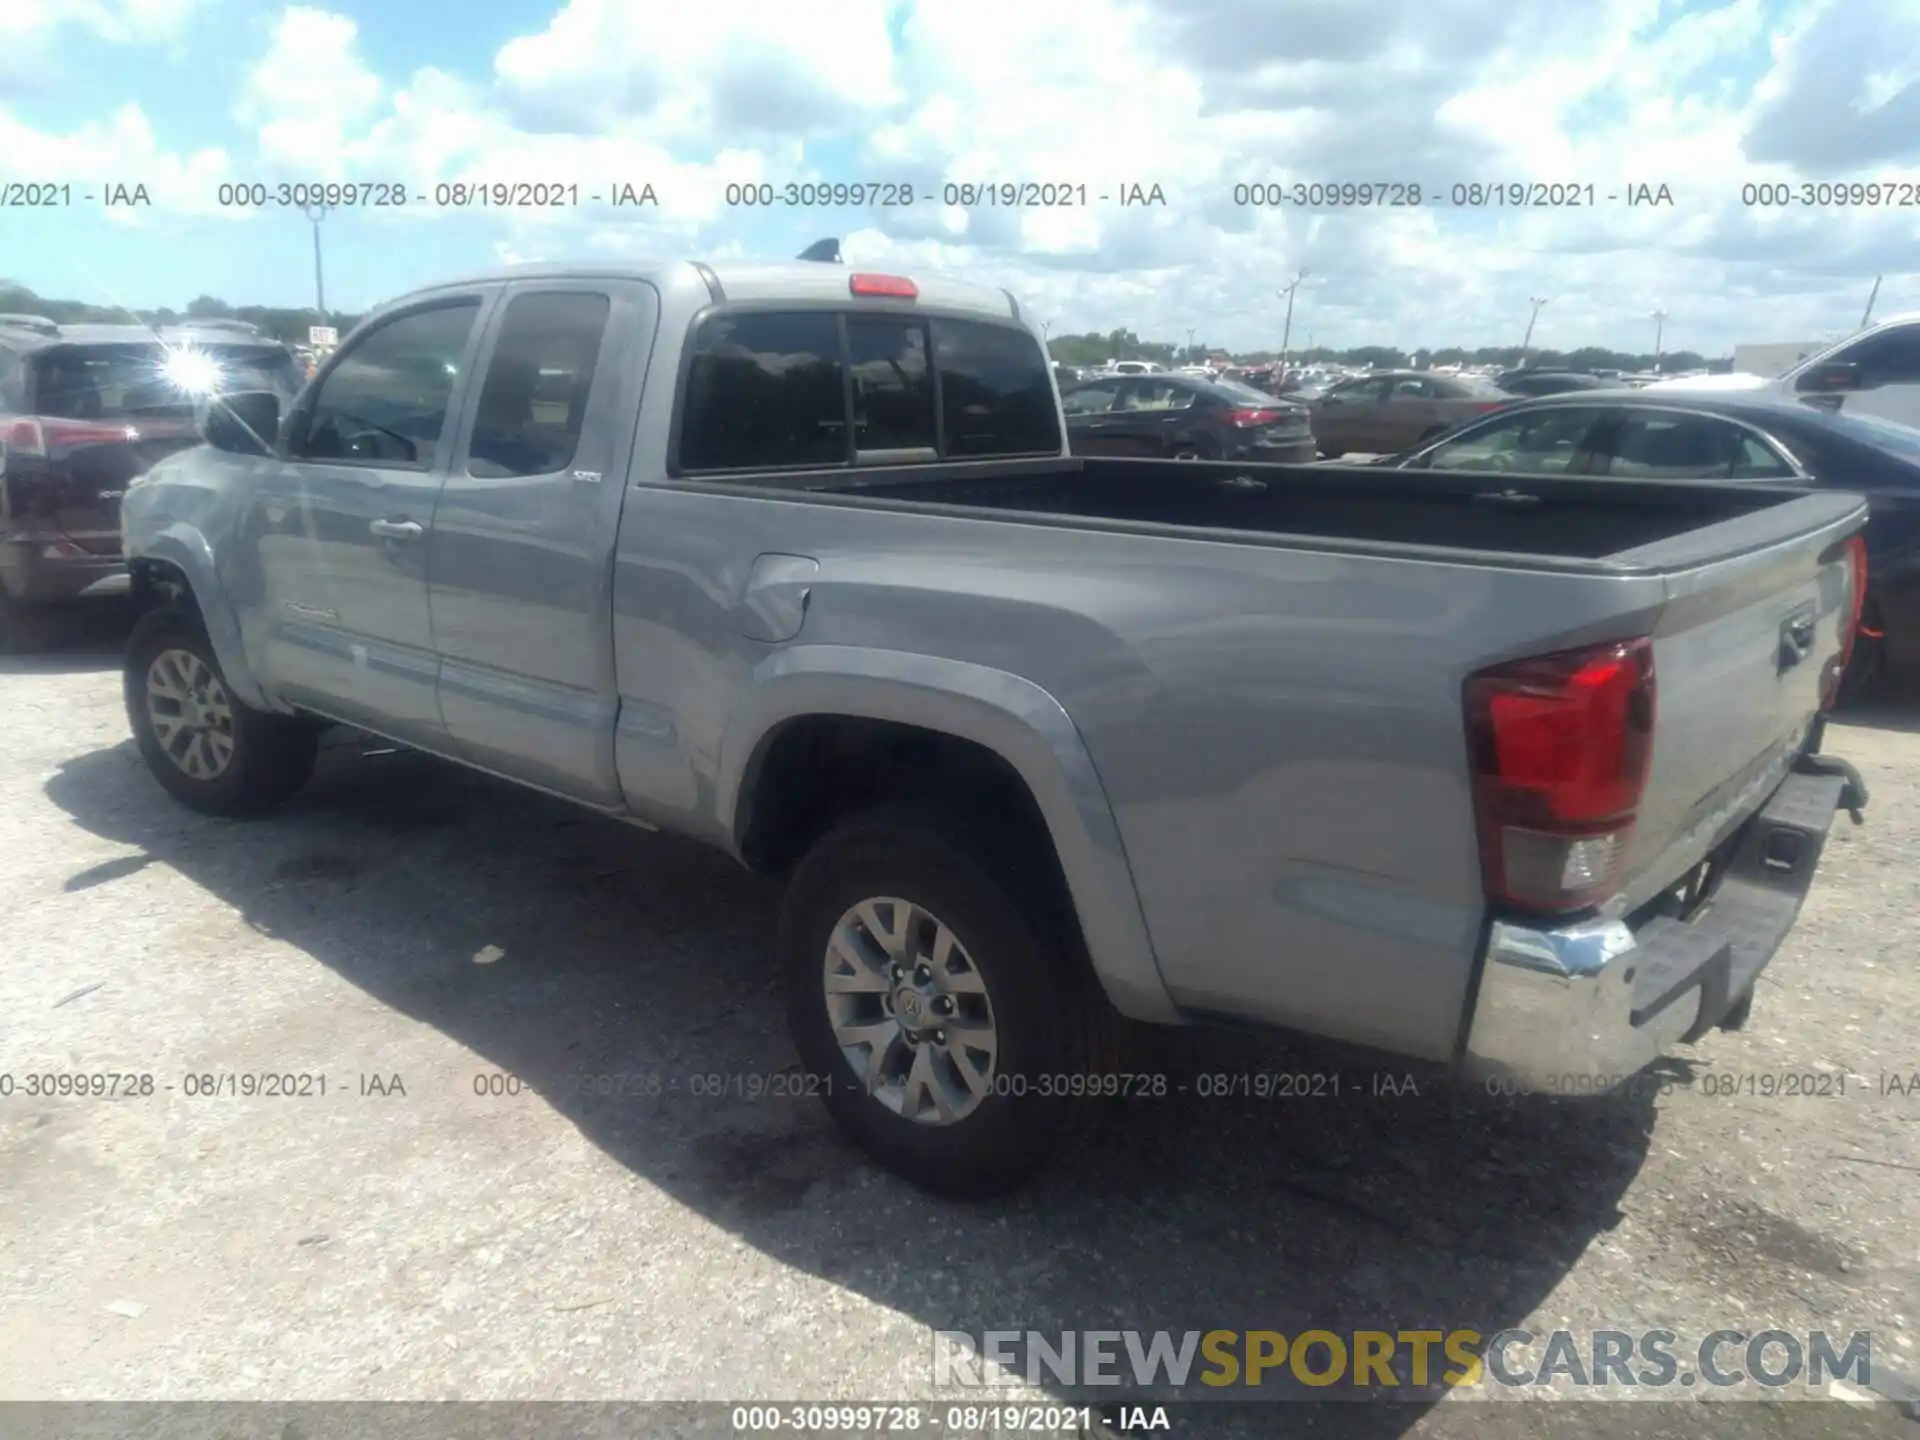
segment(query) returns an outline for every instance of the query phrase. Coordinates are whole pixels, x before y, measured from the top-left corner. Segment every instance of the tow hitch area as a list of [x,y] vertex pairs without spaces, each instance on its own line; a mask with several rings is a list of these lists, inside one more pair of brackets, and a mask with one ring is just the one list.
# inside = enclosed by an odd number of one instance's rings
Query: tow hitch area
[[1800,773],[1839,777],[1845,782],[1836,808],[1845,810],[1855,826],[1863,824],[1862,812],[1868,803],[1868,790],[1856,767],[1841,757],[1815,754],[1802,757],[1795,767]]

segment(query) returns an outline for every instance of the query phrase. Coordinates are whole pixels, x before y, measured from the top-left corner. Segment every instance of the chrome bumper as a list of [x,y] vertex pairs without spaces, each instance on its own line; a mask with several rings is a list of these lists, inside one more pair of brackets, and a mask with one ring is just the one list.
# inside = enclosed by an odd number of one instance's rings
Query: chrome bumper
[[1558,927],[1496,922],[1491,928],[1464,1058],[1470,1074],[1511,1080],[1521,1088],[1561,1093],[1605,1091],[1632,1077],[1674,1044],[1695,1041],[1738,1010],[1794,923],[1809,887],[1837,808],[1857,812],[1865,803],[1865,788],[1850,767],[1826,757],[1808,757],[1734,839],[1725,871],[1696,914],[1684,921],[1661,915],[1632,928],[1620,919],[1596,919]]

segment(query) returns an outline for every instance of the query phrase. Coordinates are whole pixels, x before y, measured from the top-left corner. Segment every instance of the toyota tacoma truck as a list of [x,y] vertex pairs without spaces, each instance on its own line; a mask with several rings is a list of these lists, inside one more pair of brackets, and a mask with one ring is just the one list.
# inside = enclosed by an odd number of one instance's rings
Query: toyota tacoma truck
[[263,815],[307,780],[323,725],[354,726],[621,820],[704,840],[788,887],[777,939],[794,1046],[838,1123],[876,1160],[928,1188],[977,1195],[1012,1186],[1055,1151],[1080,1107],[1116,1072],[1125,1022],[1266,1024],[1542,1087],[1576,1071],[1604,1089],[1679,1043],[1746,1022],[1757,978],[1796,919],[1836,812],[1866,803],[1857,773],[1821,751],[1822,721],[1850,647],[1863,585],[1862,500],[1771,486],[1071,457],[1043,341],[1007,291],[807,263],[516,268],[412,293],[369,316],[293,400],[233,389],[204,406],[204,444],[161,461],[129,488],[122,519],[138,619],[123,674],[129,723],[152,776],[185,806],[220,817]]

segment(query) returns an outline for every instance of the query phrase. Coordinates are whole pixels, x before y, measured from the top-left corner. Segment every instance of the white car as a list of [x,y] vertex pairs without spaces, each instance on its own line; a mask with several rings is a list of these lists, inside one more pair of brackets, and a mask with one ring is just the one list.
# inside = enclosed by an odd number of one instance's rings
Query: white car
[[1133,375],[1165,373],[1165,368],[1156,362],[1135,360],[1120,360],[1109,362],[1105,372],[1111,374]]
[[1892,317],[1835,344],[1774,378],[1742,373],[1662,380],[1646,387],[1647,392],[1740,391],[1802,399],[1849,415],[1868,416],[1920,429],[1920,312]]

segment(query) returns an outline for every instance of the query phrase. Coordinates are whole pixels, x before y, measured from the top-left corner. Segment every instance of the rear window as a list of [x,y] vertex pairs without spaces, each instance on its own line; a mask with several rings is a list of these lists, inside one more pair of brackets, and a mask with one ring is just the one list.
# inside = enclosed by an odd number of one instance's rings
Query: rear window
[[985,323],[935,318],[932,323],[934,356],[940,377],[944,454],[952,458],[1058,453],[1064,444],[1047,360],[1038,342],[1023,329]]
[[1011,326],[902,313],[752,312],[710,316],[697,329],[683,397],[678,467],[684,471],[822,468],[903,456],[959,458],[1060,453],[1063,443],[1050,361],[1031,334]]
[[[192,415],[197,397],[176,383],[169,364],[174,352],[156,343],[148,345],[55,346],[32,355],[31,410],[44,416],[84,420],[129,420],[160,415]],[[187,348],[213,362],[223,391],[273,390],[290,399],[301,383],[290,354],[282,347],[197,344]]]

